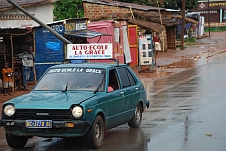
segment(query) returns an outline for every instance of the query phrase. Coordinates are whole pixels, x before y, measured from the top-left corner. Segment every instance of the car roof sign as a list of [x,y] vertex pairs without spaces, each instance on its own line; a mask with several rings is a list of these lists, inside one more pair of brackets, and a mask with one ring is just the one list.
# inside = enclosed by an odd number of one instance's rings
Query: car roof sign
[[67,52],[66,59],[108,59],[113,58],[113,54],[112,43],[94,43],[90,44],[67,44]]

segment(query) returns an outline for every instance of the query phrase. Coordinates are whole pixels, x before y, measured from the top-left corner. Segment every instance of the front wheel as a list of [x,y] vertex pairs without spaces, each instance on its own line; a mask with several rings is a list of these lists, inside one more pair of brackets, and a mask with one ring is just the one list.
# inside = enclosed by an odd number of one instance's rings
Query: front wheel
[[88,132],[85,137],[87,145],[92,148],[96,148],[94,149],[100,148],[103,142],[105,131],[104,122],[101,116],[98,115],[95,119],[92,125],[92,126]]
[[140,103],[136,108],[136,109],[132,118],[128,123],[128,125],[132,128],[138,128],[140,126],[142,117],[142,107]]
[[28,137],[20,136],[18,136],[11,134],[6,133],[6,140],[8,144],[11,148],[20,149],[18,148],[23,148],[26,144],[28,140]]

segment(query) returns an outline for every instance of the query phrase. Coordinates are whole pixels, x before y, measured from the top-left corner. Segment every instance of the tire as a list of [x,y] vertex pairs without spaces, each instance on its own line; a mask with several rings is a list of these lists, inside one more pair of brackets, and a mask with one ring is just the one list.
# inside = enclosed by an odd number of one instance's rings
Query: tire
[[140,103],[136,108],[136,109],[132,118],[128,123],[129,127],[134,128],[138,128],[140,126],[142,118],[142,107]]
[[100,148],[103,142],[105,131],[105,125],[103,120],[101,116],[98,115],[95,119],[92,125],[92,126],[88,132],[85,137],[87,145],[92,148],[96,149]]
[[8,144],[11,148],[19,149],[24,147],[26,144],[28,140],[28,137],[20,136],[18,136],[11,134],[6,133],[6,140]]

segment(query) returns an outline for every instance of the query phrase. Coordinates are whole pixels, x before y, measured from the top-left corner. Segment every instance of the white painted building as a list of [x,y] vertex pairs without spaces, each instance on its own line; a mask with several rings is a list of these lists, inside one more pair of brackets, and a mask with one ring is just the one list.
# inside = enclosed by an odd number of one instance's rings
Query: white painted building
[[[0,0],[0,28],[17,28],[29,26],[35,26],[40,25],[34,21],[29,17],[19,10],[11,5],[10,3],[5,0]],[[54,5],[52,4],[57,0],[28,0],[24,1],[20,0],[13,0],[13,2],[19,5],[24,9],[44,23],[48,23],[53,22],[54,17],[53,14]]]

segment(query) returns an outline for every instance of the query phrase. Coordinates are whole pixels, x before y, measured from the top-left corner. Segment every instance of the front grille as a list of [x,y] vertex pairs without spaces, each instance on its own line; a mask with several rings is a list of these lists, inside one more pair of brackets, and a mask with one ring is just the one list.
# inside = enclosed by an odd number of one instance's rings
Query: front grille
[[70,114],[70,110],[54,110],[56,109],[51,110],[47,109],[49,110],[39,109],[17,109],[15,114],[14,118],[19,119],[69,119],[71,118]]

